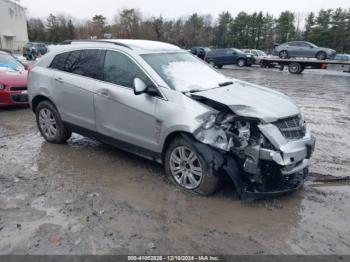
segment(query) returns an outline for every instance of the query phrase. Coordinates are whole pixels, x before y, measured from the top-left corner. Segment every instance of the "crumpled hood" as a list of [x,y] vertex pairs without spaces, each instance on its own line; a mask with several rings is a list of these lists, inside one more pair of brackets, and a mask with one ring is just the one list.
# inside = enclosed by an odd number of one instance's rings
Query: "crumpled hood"
[[301,112],[293,100],[287,96],[279,92],[266,88],[260,86],[237,80],[234,80],[233,84],[228,86],[199,92],[195,92],[195,96],[203,97],[228,106],[236,115],[261,119],[267,123],[276,121],[279,119],[294,116]]
[[17,71],[9,69],[4,68],[0,68],[0,83],[5,85],[8,86],[26,86],[27,84],[27,76],[28,74],[27,70],[19,71]]

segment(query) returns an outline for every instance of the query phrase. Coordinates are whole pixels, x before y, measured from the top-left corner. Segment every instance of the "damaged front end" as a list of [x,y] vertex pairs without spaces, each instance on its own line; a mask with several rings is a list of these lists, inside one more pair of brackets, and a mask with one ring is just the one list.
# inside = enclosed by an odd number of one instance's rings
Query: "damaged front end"
[[314,150],[315,144],[315,139],[305,127],[305,123],[300,115],[281,119],[272,123],[266,123],[258,119],[238,116],[229,107],[210,101],[206,100],[214,110],[197,118],[200,124],[193,134],[199,143],[195,143],[198,150],[209,163],[216,163],[213,167],[218,171],[225,171],[233,181],[241,199],[253,199],[273,197],[297,190],[303,185],[308,173],[309,160]]

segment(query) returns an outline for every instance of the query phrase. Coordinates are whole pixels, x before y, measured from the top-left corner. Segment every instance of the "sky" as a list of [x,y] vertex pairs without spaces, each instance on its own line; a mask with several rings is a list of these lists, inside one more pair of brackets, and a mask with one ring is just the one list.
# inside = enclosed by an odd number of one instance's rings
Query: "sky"
[[241,11],[245,11],[249,13],[256,11],[268,12],[277,16],[281,11],[288,10],[300,13],[306,13],[312,11],[317,11],[322,8],[338,8],[336,7],[350,8],[350,0],[169,0],[97,0],[93,1],[85,0],[20,0],[21,5],[25,6],[28,10],[28,17],[47,17],[49,13],[60,13],[69,14],[78,19],[88,19],[92,17],[96,14],[102,14],[110,20],[118,13],[118,10],[125,8],[136,8],[140,10],[144,16],[157,16],[161,15],[167,18],[174,18],[182,16],[186,16],[196,12],[200,14],[211,14],[214,18],[223,11],[229,11],[235,15]]

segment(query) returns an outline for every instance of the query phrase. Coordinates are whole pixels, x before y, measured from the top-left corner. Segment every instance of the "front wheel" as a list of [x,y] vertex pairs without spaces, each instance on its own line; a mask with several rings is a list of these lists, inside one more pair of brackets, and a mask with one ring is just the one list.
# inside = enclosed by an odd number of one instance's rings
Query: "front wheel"
[[247,64],[246,63],[245,59],[241,58],[237,60],[237,66],[242,67],[243,67]]
[[316,58],[319,60],[326,60],[327,58],[327,54],[325,52],[321,51],[322,52],[317,53]]
[[211,195],[218,189],[220,182],[220,177],[215,175],[207,163],[190,143],[183,138],[179,137],[172,142],[167,150],[165,157],[165,170],[168,177],[171,182],[185,190],[194,193],[202,195]]
[[49,142],[58,144],[66,142],[70,138],[72,133],[66,129],[55,106],[49,101],[45,100],[45,101],[40,102],[36,109],[36,119],[39,130],[44,139]]
[[208,63],[210,66],[215,68],[216,66],[214,62],[213,61],[209,61]]

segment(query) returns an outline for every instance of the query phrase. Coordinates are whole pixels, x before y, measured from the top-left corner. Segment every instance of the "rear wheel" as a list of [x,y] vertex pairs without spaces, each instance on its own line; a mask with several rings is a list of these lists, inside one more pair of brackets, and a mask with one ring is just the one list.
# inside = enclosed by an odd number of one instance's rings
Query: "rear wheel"
[[299,63],[294,62],[290,64],[289,63],[288,69],[291,74],[300,74],[303,70],[303,68],[301,64]]
[[45,139],[47,141],[51,143],[56,143],[58,144],[66,142],[70,138],[72,133],[66,129],[55,106],[50,102],[46,100],[39,103],[36,109],[36,119],[39,130],[41,134]]
[[165,170],[168,177],[171,182],[185,190],[194,193],[202,195],[209,195],[214,193],[220,185],[220,177],[214,174],[208,164],[192,146],[189,142],[184,139],[179,137],[172,142],[167,150],[165,157]]
[[287,51],[286,50],[282,50],[279,54],[279,57],[282,59],[288,59],[289,57],[289,55]]
[[237,61],[237,66],[242,67],[243,67],[247,64],[246,63],[245,59],[241,58],[240,57]]

